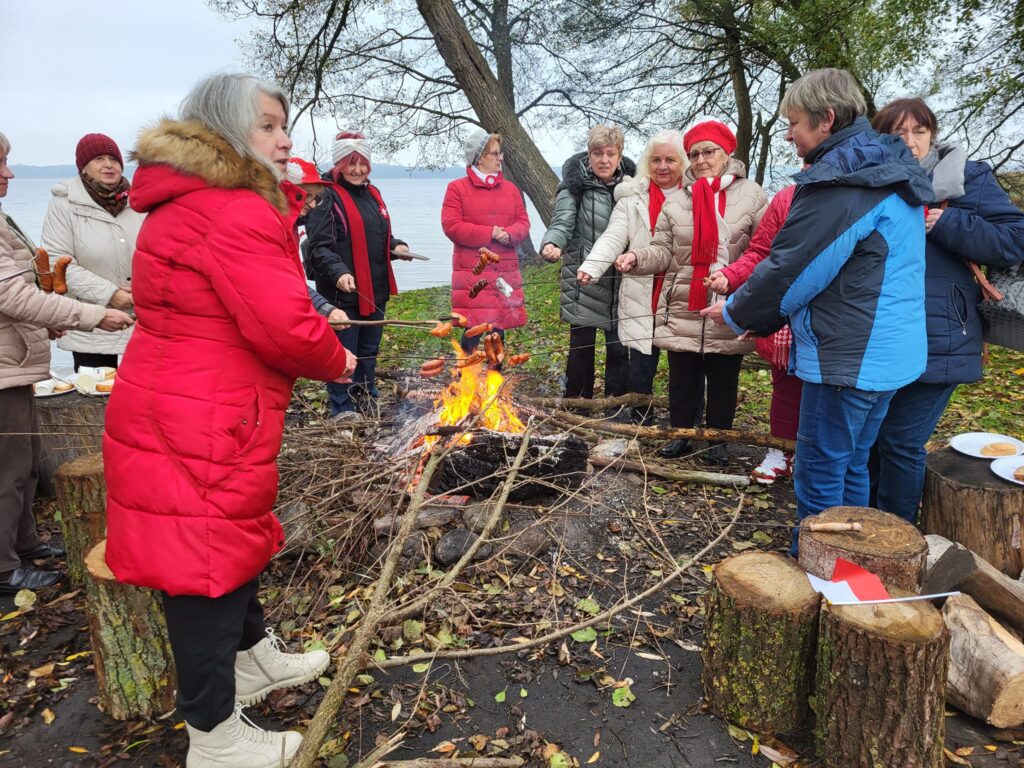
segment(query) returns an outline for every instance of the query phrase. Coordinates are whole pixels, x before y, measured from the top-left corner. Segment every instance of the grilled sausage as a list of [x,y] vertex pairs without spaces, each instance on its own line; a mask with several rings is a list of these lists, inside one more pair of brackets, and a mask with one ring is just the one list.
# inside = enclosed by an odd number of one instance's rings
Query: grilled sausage
[[68,256],[62,256],[57,261],[53,270],[53,292],[59,294],[66,294],[68,290],[66,278],[66,270],[73,260]]
[[42,248],[37,248],[34,263],[35,270],[40,288],[47,293],[53,292],[53,277],[49,261],[49,257],[47,251]]

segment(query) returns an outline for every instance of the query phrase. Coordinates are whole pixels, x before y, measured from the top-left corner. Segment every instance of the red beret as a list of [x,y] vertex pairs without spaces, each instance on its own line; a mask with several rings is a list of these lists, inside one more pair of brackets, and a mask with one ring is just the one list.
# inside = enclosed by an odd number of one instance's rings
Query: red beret
[[710,141],[722,148],[729,156],[735,151],[737,143],[735,136],[728,126],[718,121],[709,120],[697,124],[684,134],[684,149],[688,153],[693,145],[703,141]]
[[98,156],[105,155],[110,155],[117,159],[123,170],[124,164],[120,150],[114,140],[104,134],[92,133],[82,137],[76,146],[76,167],[81,172],[86,165]]

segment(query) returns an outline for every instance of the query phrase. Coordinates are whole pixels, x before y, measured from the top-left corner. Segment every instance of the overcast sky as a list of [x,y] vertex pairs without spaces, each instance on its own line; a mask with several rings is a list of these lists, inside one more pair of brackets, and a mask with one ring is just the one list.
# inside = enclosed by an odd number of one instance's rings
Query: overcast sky
[[[230,21],[211,10],[203,0],[107,0],[101,3],[72,0],[0,0],[0,69],[3,79],[0,100],[0,130],[12,141],[11,163],[30,165],[72,164],[78,138],[89,132],[107,133],[127,154],[140,130],[166,113],[173,113],[192,85],[204,76],[217,71],[241,71],[244,63],[239,44],[252,28],[252,21]],[[309,149],[312,134],[301,122],[294,137],[296,153]],[[541,148],[558,159],[572,147],[553,146]]]

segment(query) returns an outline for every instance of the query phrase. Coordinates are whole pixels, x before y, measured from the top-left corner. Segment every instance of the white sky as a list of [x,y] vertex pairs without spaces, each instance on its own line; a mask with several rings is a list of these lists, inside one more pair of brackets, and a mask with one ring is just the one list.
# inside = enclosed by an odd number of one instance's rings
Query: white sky
[[[211,10],[203,0],[106,0],[102,3],[85,0],[0,0],[0,69],[3,86],[0,92],[0,130],[12,141],[11,163],[27,165],[73,164],[75,147],[80,136],[94,131],[111,135],[126,155],[140,130],[166,113],[173,113],[194,82],[216,71],[241,71],[244,65],[239,43],[252,28],[252,21],[230,21]],[[297,154],[309,147],[312,133],[300,122],[294,137]],[[570,144],[541,148],[559,163],[572,148]],[[412,159],[394,158],[393,163]]]

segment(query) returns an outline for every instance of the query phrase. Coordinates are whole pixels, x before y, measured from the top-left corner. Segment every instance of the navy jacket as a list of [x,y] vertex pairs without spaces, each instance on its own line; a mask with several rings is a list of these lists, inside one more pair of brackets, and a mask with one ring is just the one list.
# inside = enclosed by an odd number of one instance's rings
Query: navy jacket
[[723,317],[735,331],[751,330],[760,336],[772,333],[789,321],[793,335],[790,367],[802,381],[874,391],[894,390],[917,379],[925,369],[927,355],[924,298],[924,263],[925,239],[923,203],[931,196],[931,184],[923,170],[899,137],[876,134],[863,117],[829,137],[804,159],[813,165],[793,178],[798,185],[787,221],[773,242],[770,256],[758,265],[750,279],[728,299]]
[[948,201],[948,206],[927,236],[925,281],[928,345],[928,367],[920,378],[921,382],[952,384],[978,381],[982,374],[981,360],[983,328],[977,308],[982,298],[981,290],[966,264],[966,259],[985,265],[1006,266],[1024,261],[1024,215],[1010,200],[986,164],[970,161],[965,164],[964,195]]

